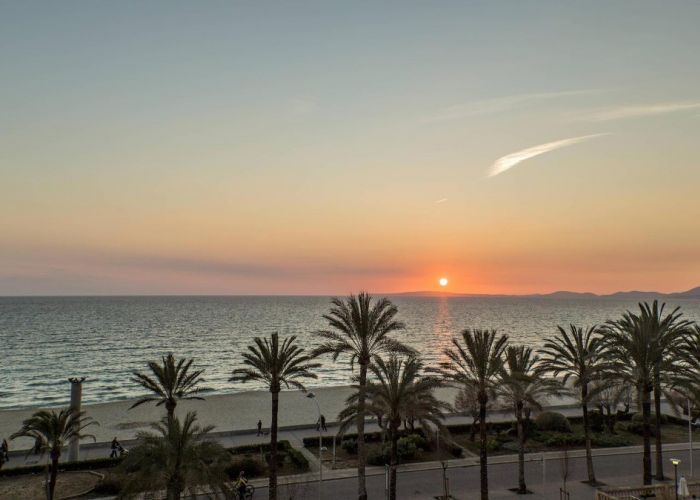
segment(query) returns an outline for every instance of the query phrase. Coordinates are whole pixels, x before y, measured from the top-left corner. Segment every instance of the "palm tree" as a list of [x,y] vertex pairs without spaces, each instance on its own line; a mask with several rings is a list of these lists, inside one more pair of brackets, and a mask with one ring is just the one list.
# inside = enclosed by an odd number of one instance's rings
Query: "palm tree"
[[654,373],[658,358],[657,345],[655,332],[644,323],[639,315],[626,311],[621,319],[607,321],[602,330],[606,356],[613,372],[624,381],[634,385],[642,408],[643,434],[643,483],[647,485],[652,483],[651,452],[650,440],[651,432],[650,424],[651,410],[651,393],[654,387]]
[[24,421],[20,430],[12,435],[11,439],[22,437],[32,438],[39,447],[42,454],[48,450],[50,459],[50,475],[48,491],[48,499],[53,500],[61,451],[65,444],[73,439],[91,438],[95,440],[93,435],[81,433],[85,428],[91,425],[98,425],[95,421],[85,416],[85,412],[77,412],[72,409],[64,409],[59,411],[53,410],[44,410],[38,411]]
[[290,336],[284,339],[280,345],[278,334],[274,332],[269,339],[258,337],[254,338],[255,345],[248,346],[248,352],[243,354],[245,368],[234,369],[230,381],[238,382],[259,381],[264,383],[268,387],[272,397],[272,404],[270,454],[269,499],[273,500],[277,499],[277,445],[279,392],[283,383],[287,388],[294,387],[305,391],[305,387],[298,379],[316,379],[317,375],[311,372],[322,364],[311,362],[314,356],[305,354],[303,349],[297,345],[296,336]]
[[227,481],[226,467],[230,462],[230,455],[227,450],[217,443],[205,439],[214,426],[201,427],[196,424],[196,412],[188,412],[183,422],[176,418],[165,418],[159,423],[152,424],[154,432],[142,432],[138,434],[139,444],[130,451],[120,468],[129,472],[124,474],[125,484],[120,496],[129,497],[136,496],[144,491],[154,491],[165,488],[167,500],[178,500],[185,491],[194,495],[196,488],[207,487],[227,495],[230,491]]
[[588,483],[592,485],[597,484],[593,464],[591,446],[590,426],[588,406],[595,394],[592,385],[599,378],[604,367],[603,348],[597,325],[586,329],[570,324],[568,331],[558,325],[558,333],[545,340],[544,347],[539,351],[542,358],[542,368],[556,377],[562,376],[562,384],[567,387],[570,380],[573,387],[578,389],[578,397],[583,416],[584,435],[585,439]]
[[528,494],[525,479],[524,455],[526,434],[524,427],[525,409],[541,410],[541,401],[546,397],[560,392],[559,384],[554,380],[546,378],[542,370],[538,368],[539,360],[538,356],[533,354],[533,349],[520,345],[508,347],[505,353],[505,361],[501,375],[501,379],[496,391],[499,398],[511,408],[515,416],[516,420],[518,443],[518,494]]
[[198,386],[204,381],[201,376],[204,370],[191,370],[193,359],[175,359],[171,352],[167,356],[162,356],[162,365],[152,360],[147,365],[150,370],[150,375],[134,371],[132,380],[151,392],[152,395],[145,396],[136,401],[130,408],[134,408],[144,403],[156,401],[156,406],[165,405],[168,419],[173,419],[178,400],[204,400],[198,394],[208,389]]
[[672,360],[677,352],[682,333],[690,326],[691,322],[680,319],[682,315],[679,306],[663,317],[665,303],[660,304],[655,299],[651,306],[647,303],[639,304],[641,321],[649,328],[656,339],[657,347],[656,351],[658,357],[654,365],[654,390],[655,434],[656,480],[664,480],[661,427],[661,406],[662,384],[666,385],[675,371],[675,366],[671,372],[663,367],[669,368],[673,365]]
[[464,387],[474,387],[477,392],[479,407],[481,500],[488,500],[487,438],[486,419],[486,410],[489,400],[493,398],[503,365],[503,356],[507,345],[508,339],[506,335],[498,335],[495,330],[473,330],[467,329],[462,332],[462,342],[456,337],[452,339],[452,347],[445,350],[444,354],[450,361],[441,362],[438,369],[434,370],[459,388]]
[[[444,412],[450,411],[450,406],[436,398],[432,392],[443,384],[437,377],[421,376],[423,365],[419,359],[413,356],[403,358],[392,354],[387,362],[377,356],[369,368],[374,378],[366,385],[366,411],[381,413],[385,416],[386,428],[390,443],[390,463],[389,492],[390,500],[396,500],[396,468],[398,464],[398,442],[400,435],[400,426],[405,419],[412,417],[419,423],[426,435],[431,426],[445,433],[443,422]],[[355,386],[358,390],[348,398],[346,408],[340,413],[341,433],[356,421],[359,405],[359,387]]]
[[315,332],[323,339],[322,344],[314,350],[314,355],[331,354],[334,361],[342,354],[350,355],[351,368],[356,361],[359,365],[358,392],[358,410],[356,419],[358,452],[358,500],[367,500],[365,466],[366,458],[364,428],[366,413],[366,390],[368,365],[381,354],[393,353],[411,355],[414,351],[388,335],[405,328],[404,324],[394,318],[399,310],[391,301],[385,298],[374,300],[370,294],[363,292],[356,296],[351,294],[346,300],[336,298],[331,301],[332,306],[328,314],[322,316],[328,321],[329,329]]

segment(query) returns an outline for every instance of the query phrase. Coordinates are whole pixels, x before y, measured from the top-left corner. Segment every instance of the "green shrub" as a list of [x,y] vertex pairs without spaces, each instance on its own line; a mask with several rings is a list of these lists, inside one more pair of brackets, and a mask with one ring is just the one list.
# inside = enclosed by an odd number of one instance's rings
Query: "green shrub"
[[376,449],[369,452],[367,458],[367,463],[370,465],[379,466],[389,464],[390,459],[389,453],[385,454],[382,449]]
[[428,442],[425,437],[419,434],[414,433],[402,438],[412,442],[418,450],[426,450],[430,448]]
[[418,449],[414,440],[409,437],[403,437],[398,440],[397,445],[397,451],[399,462],[401,462],[404,460],[410,460],[415,458],[417,454]]
[[571,433],[571,427],[569,422],[563,414],[556,412],[545,411],[538,415],[535,420],[538,430],[545,432],[550,431],[567,433]]
[[576,434],[557,432],[544,432],[539,435],[539,440],[547,447],[556,447],[554,448],[564,447],[581,446],[585,445],[585,437],[581,434]]
[[486,445],[486,448],[487,452],[495,452],[501,449],[502,442],[494,438],[488,438]]
[[293,448],[287,451],[287,455],[292,466],[300,472],[309,470],[309,463],[307,459],[302,452]]
[[[111,459],[109,458],[100,458],[80,461],[59,463],[59,471],[68,471],[95,470],[115,467],[121,463],[122,458]],[[29,474],[42,473],[46,471],[46,465],[31,465],[33,466],[10,468],[12,469],[4,469],[0,470],[0,477],[5,476],[13,476],[25,474]]]
[[592,445],[598,447],[617,447],[628,446],[633,444],[630,440],[622,436],[617,435],[605,434],[598,434],[593,436],[592,437]]
[[590,411],[589,414],[589,423],[591,431],[596,432],[602,432],[605,427],[605,417],[598,411]]
[[259,461],[251,457],[243,457],[232,462],[225,470],[229,478],[233,480],[238,479],[240,471],[242,470],[248,478],[257,477],[263,475],[265,471],[264,467],[260,463]]
[[456,444],[450,442],[449,447],[449,452],[453,457],[457,458],[462,457],[464,451],[462,447]]
[[355,438],[349,438],[351,439],[346,439],[341,442],[341,446],[343,450],[344,450],[349,454],[356,455],[357,453],[358,448],[357,441]]
[[105,495],[118,495],[122,489],[122,485],[120,477],[115,474],[105,474],[105,477],[98,482],[93,491],[98,494]]
[[[631,422],[636,423],[643,424],[643,417],[642,413],[636,413],[632,415]],[[655,427],[656,424],[656,414],[652,412],[650,416],[650,424]],[[662,425],[667,423],[668,419],[666,415],[661,414],[660,421]]]

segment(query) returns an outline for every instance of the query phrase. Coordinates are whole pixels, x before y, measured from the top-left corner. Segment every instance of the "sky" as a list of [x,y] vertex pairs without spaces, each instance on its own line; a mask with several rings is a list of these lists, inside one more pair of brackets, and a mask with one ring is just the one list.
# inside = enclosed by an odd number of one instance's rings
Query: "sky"
[[7,1],[0,4],[0,295],[111,294],[343,294],[364,289],[379,293],[439,289],[438,278],[447,277],[449,292],[524,293],[566,290],[605,292],[635,289],[678,291],[700,285],[700,66],[698,62],[700,1],[511,1],[241,2],[181,2]]

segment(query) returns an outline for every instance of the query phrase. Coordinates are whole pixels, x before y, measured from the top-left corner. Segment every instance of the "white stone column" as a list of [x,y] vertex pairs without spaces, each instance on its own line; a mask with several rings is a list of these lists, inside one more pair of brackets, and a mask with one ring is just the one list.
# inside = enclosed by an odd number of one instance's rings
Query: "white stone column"
[[[71,384],[71,388],[70,407],[75,413],[79,413],[81,411],[82,389],[82,384],[86,377],[82,377],[80,378],[70,378],[68,379]],[[68,461],[79,461],[79,439],[75,437],[70,440],[69,446]]]

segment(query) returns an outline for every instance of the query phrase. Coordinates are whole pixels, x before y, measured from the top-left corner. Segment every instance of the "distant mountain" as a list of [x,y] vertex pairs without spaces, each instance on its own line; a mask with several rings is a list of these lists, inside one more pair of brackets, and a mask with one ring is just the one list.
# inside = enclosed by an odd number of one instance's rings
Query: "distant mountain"
[[443,291],[419,291],[388,294],[395,296],[407,296],[440,297],[444,296],[453,297],[464,297],[487,298],[507,297],[530,298],[557,298],[561,299],[574,298],[590,299],[597,298],[610,298],[640,300],[643,299],[681,298],[700,299],[700,286],[682,292],[664,293],[653,291],[621,291],[609,294],[596,294],[589,292],[557,291],[544,294],[530,294],[518,295],[496,294],[475,294],[455,293]]

